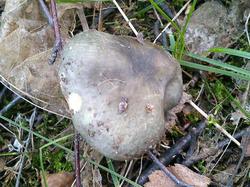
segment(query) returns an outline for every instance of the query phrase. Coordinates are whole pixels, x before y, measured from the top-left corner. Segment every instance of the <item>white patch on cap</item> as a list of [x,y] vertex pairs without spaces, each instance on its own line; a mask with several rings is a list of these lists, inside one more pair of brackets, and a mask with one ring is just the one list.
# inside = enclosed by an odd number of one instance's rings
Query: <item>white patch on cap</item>
[[72,109],[74,113],[78,112],[81,108],[82,104],[82,100],[80,96],[81,95],[79,95],[76,93],[71,93],[68,98],[68,102],[69,108],[71,111]]

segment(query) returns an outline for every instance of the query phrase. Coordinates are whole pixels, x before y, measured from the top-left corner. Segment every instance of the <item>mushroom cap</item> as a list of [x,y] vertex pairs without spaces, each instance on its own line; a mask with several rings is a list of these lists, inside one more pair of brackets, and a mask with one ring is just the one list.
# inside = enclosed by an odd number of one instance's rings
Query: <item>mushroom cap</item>
[[78,34],[69,41],[64,47],[62,54],[62,62],[59,71],[61,88],[71,110],[73,123],[75,127],[88,143],[104,155],[115,160],[126,160],[135,158],[140,156],[161,139],[165,132],[164,112],[166,112],[178,103],[182,94],[182,83],[181,70],[179,64],[164,50],[150,43],[145,42],[141,43],[132,37],[116,36],[101,32],[90,30]]

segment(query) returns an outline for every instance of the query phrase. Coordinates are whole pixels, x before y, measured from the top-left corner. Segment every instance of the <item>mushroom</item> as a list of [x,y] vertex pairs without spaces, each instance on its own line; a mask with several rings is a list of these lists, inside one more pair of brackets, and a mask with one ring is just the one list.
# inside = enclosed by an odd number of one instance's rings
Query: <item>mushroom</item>
[[159,142],[165,133],[165,117],[170,109],[177,105],[182,95],[182,78],[180,65],[170,54],[161,48],[146,41],[142,43],[135,38],[124,36],[117,36],[93,30],[89,30],[76,35],[65,45],[62,54],[62,61],[59,70],[60,84],[64,95],[71,111],[74,126],[89,144],[102,154],[115,160],[127,160],[139,157],[152,146]]

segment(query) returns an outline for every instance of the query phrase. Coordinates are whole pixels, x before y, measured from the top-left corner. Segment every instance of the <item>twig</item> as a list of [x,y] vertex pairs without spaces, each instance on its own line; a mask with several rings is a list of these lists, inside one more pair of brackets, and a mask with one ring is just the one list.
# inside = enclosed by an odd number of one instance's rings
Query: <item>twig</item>
[[[204,152],[203,153],[196,156],[194,156],[187,158],[184,162],[183,160],[182,164],[189,167],[190,166],[198,162],[199,161],[204,159],[210,156],[214,155],[221,149],[227,145],[232,141],[228,139],[220,141],[216,147],[211,149],[209,149]],[[246,129],[243,130],[237,133],[235,133],[234,137],[235,139],[239,139],[246,133]]]
[[[182,12],[184,11],[191,1],[192,0],[189,0],[180,10],[174,17],[172,20],[173,21],[175,21]],[[170,23],[169,22],[166,26],[156,38],[153,43],[157,43],[156,42],[163,33],[167,31],[168,27],[172,24]]]
[[95,22],[96,14],[96,6],[94,6],[92,17],[92,22],[91,29],[95,29],[96,27],[96,23],[98,22]]
[[[162,164],[167,165],[176,157],[174,156],[179,154],[185,149],[189,146],[191,140],[193,135],[198,135],[202,132],[205,127],[205,121],[203,121],[198,124],[198,126],[193,131],[192,129],[192,135],[191,134],[191,133],[189,133],[183,137],[176,143],[170,148],[165,151],[161,156],[159,159]],[[139,179],[138,178],[138,183],[141,185],[145,184],[146,181],[147,183],[148,177],[153,171],[159,169],[159,166],[153,163],[143,171],[141,175]]]
[[245,25],[245,30],[247,37],[247,39],[250,46],[250,39],[248,29],[248,24],[250,17],[250,11],[249,13],[246,20]]
[[16,85],[12,84],[9,82],[0,74],[0,83],[4,85],[7,89],[14,93],[25,101],[34,106],[41,109],[53,114],[55,114],[62,117],[69,119],[71,119],[70,117],[63,114],[61,114],[57,112],[50,110],[47,109],[46,106],[43,107],[38,105],[39,104],[36,104],[28,99],[25,98],[25,96],[26,96],[32,99],[33,101],[33,99],[44,104],[45,105],[49,105],[50,104],[46,102],[31,95],[15,86]]
[[89,30],[89,28],[86,18],[83,7],[82,7],[77,10],[77,14],[80,20],[83,31],[88,30]]
[[176,185],[183,187],[190,187],[192,186],[181,181],[168,170],[156,157],[151,151],[148,151],[148,154],[149,156],[158,167],[163,171],[166,176],[170,178],[173,182],[175,182]]
[[74,148],[74,152],[75,158],[74,157],[75,163],[75,171],[76,183],[76,187],[81,187],[82,185],[81,186],[81,182],[80,169],[81,171],[80,164],[80,159],[79,144],[79,137],[80,139],[79,135],[80,137],[79,133],[75,132]]
[[138,177],[137,175],[135,182],[138,183],[139,178],[142,172],[143,158],[143,156],[141,156],[140,161],[140,168],[138,173]]
[[98,24],[96,23],[99,23],[100,16],[101,16],[101,20],[105,19],[106,17],[113,13],[116,9],[117,8],[110,7],[108,8],[107,8],[103,10],[102,11],[101,15],[99,14],[98,14],[94,17],[93,22],[92,28],[97,28],[94,26]]
[[44,14],[47,19],[48,22],[50,26],[53,26],[53,20],[52,16],[51,16],[49,11],[44,1],[45,0],[39,0],[39,3],[42,10]]
[[[223,157],[227,150],[231,142],[231,139],[228,140],[230,140],[228,144],[225,148],[224,150],[220,156],[217,160],[215,164],[212,165],[214,166],[210,169],[209,174],[210,175],[214,169],[218,164]],[[235,133],[238,127],[239,119],[236,125],[235,124],[234,130],[232,134],[234,136]]]
[[57,14],[56,4],[55,0],[51,0],[51,8],[53,21],[55,36],[55,42],[52,50],[52,54],[50,59],[49,60],[49,64],[52,65],[55,61],[59,52],[62,48],[62,43],[60,31]]
[[137,36],[138,36],[139,33],[138,33],[134,27],[131,22],[125,14],[119,5],[116,0],[112,0],[115,5],[125,20],[128,24],[134,33],[136,37]]
[[160,4],[159,5],[170,18],[172,19],[174,16],[171,10],[167,5],[165,2],[159,2],[159,0],[155,2]]
[[[237,145],[240,147],[241,146],[240,143],[241,142],[239,142],[230,134],[223,128],[217,123],[215,122],[212,124],[225,135],[230,139]],[[194,103],[191,101],[189,101],[190,105],[194,107],[203,117],[208,120],[209,118],[209,116],[200,108]]]
[[[160,24],[162,27],[163,25],[163,24],[156,10],[155,9],[154,7],[154,12],[157,18],[157,20],[154,25],[154,33],[156,37],[159,33]],[[161,37],[163,47],[166,48],[167,48],[166,34],[164,31],[164,33]]]
[[191,135],[190,146],[187,152],[186,157],[187,158],[191,157],[193,154],[196,148],[196,147],[198,136],[194,134],[195,129],[193,128],[191,131]]
[[1,102],[4,95],[7,90],[8,89],[4,86],[0,93],[0,102]]
[[22,98],[18,96],[16,96],[12,101],[1,110],[0,111],[0,115],[1,115],[9,110],[18,103],[24,100],[20,99]]
[[[85,162],[81,168],[80,172],[82,172],[86,166],[87,164],[87,162]],[[71,187],[75,187],[76,179],[75,179],[71,185]]]
[[99,12],[98,25],[98,31],[101,31],[102,27],[102,2],[100,2],[98,1],[99,8]]
[[228,180],[227,185],[229,187],[233,186],[233,180],[236,175],[237,174],[242,162],[244,158],[246,153],[247,147],[249,143],[250,132],[250,128],[247,128],[246,133],[243,135],[242,139],[241,143],[242,141],[242,151],[241,156],[239,160],[232,176],[231,177],[230,176]]
[[32,134],[32,130],[34,122],[36,115],[36,108],[34,108],[34,110],[29,120],[29,128],[30,130],[27,138],[25,142],[25,147],[23,151],[23,153],[20,159],[20,164],[18,173],[15,185],[15,187],[19,187],[20,183],[20,179],[23,168],[24,160],[25,162],[25,157],[24,153],[28,151],[27,150],[29,146],[30,141]]
[[[133,161],[132,159],[129,163],[127,170],[125,173],[124,177],[127,177],[132,166],[133,162]],[[124,182],[126,181],[122,180],[119,186],[120,187],[122,187]]]

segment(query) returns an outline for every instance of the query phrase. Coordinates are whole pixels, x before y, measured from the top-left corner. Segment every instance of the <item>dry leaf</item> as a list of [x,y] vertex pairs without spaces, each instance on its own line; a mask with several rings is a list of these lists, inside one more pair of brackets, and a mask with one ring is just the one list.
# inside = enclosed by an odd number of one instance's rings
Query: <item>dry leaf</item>
[[[176,164],[173,166],[168,167],[169,171],[174,175],[181,181],[185,182],[187,184],[191,185],[195,187],[205,187],[209,185],[210,181],[210,179],[205,176],[203,176],[194,172],[185,166],[184,166],[180,164]],[[149,176],[149,182],[144,185],[146,187],[177,187],[177,185],[169,178],[165,175],[163,171],[160,171],[158,170],[154,172]]]
[[160,171],[161,170],[157,170],[153,172],[149,177],[149,182],[148,182],[143,186],[146,187],[166,187],[166,186],[170,187],[174,187],[175,185],[170,179],[165,176],[164,172]]
[[[84,167],[82,171],[81,170],[81,175],[82,185],[85,187],[97,187],[102,186],[102,179],[99,168],[90,163],[86,162],[85,161]],[[84,144],[82,144],[80,149],[85,151],[83,152],[84,157],[88,157],[95,161],[95,162],[99,164],[103,158],[103,155],[98,152],[90,147],[85,141]]]
[[[48,187],[70,187],[72,184],[74,180],[74,176],[73,173],[65,172],[61,172],[63,173],[49,174],[47,175],[46,178]],[[45,186],[43,182],[43,179],[42,181],[42,187],[46,187]]]
[[185,92],[184,91],[181,99],[178,105],[171,109],[168,113],[168,115],[166,121],[165,126],[170,133],[172,128],[174,126],[175,126],[177,118],[176,114],[182,111],[185,105],[185,103],[186,103],[191,100],[192,96],[188,94]]
[[[61,92],[58,76],[57,72],[60,58],[58,58],[56,63],[52,66],[48,65],[48,60],[51,54],[51,49],[54,44],[54,35],[53,28],[49,26],[46,19],[41,11],[37,0],[28,1],[18,0],[7,0],[6,2],[4,11],[1,18],[0,49],[0,75],[2,82],[9,84],[12,90],[31,99],[36,104],[42,108],[65,116],[70,117],[67,105]],[[76,6],[68,5],[62,5],[58,6],[58,13],[60,22],[62,37],[64,41],[69,38],[68,31],[73,29],[74,25],[75,12]]]

